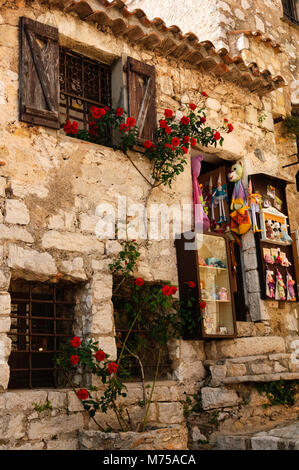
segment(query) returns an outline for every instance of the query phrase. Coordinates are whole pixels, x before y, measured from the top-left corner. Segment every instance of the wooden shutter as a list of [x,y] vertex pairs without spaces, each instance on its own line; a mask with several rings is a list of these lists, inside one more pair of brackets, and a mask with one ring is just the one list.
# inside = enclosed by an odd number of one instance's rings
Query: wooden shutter
[[128,56],[127,71],[128,69],[128,85],[129,107],[129,115],[136,119],[136,124],[139,129],[138,141],[141,143],[148,139],[153,140],[156,128],[156,94],[155,71],[155,67],[145,64]]
[[32,20],[21,16],[20,21],[20,48],[19,75],[20,79],[19,86],[19,120],[26,122],[58,129],[60,127],[59,122],[59,95],[58,91],[59,69],[59,52],[58,29]]

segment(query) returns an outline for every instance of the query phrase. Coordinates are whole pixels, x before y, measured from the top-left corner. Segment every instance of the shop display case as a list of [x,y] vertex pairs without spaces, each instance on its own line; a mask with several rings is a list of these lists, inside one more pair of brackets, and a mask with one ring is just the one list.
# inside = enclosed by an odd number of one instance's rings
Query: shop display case
[[[200,315],[201,319],[200,323],[201,327],[194,337],[213,338],[232,338],[236,336],[236,325],[235,318],[234,301],[231,289],[231,266],[228,254],[228,242],[225,235],[217,233],[197,234],[188,233],[181,234],[181,238],[176,240],[178,271],[180,296],[181,300],[186,300],[191,294],[196,300],[192,314],[196,316]],[[190,292],[190,280],[194,285],[192,292]]]

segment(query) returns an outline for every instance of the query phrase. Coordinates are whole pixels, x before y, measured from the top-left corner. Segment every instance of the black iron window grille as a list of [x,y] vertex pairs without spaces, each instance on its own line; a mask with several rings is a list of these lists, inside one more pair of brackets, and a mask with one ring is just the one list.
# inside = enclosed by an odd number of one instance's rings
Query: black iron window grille
[[298,25],[299,25],[299,4],[298,0],[282,0],[283,9],[284,17],[285,17],[294,23]]
[[96,106],[100,107],[107,106],[111,107],[111,71],[110,67],[62,47],[60,47],[59,72],[60,96],[60,122],[63,123],[68,119],[77,121],[80,129],[88,130],[89,114],[91,106]]
[[70,284],[49,284],[18,281],[12,283],[10,290],[11,298],[11,327],[9,335],[12,341],[12,348],[9,360],[10,372],[10,380],[8,388],[12,389],[19,388],[58,387],[66,386],[63,372],[56,367],[55,360],[56,353],[60,351],[63,344],[73,336],[74,302],[74,287]]

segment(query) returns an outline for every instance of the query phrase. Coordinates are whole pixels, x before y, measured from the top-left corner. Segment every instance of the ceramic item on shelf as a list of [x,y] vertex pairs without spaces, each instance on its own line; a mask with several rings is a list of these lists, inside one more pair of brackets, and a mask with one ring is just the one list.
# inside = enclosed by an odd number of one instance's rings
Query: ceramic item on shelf
[[223,301],[227,301],[228,299],[228,292],[226,288],[225,287],[221,287],[219,291],[219,300]]

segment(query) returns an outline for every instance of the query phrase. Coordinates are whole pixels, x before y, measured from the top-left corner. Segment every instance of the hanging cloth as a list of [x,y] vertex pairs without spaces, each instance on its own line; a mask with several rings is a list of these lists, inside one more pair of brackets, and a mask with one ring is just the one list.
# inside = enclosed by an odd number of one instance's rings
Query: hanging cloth
[[202,154],[191,158],[191,166],[193,186],[194,208],[194,216],[195,228],[199,230],[200,232],[208,230],[210,227],[210,223],[209,219],[204,210],[203,205],[203,196],[197,179],[200,174],[201,170],[201,162],[203,158]]

